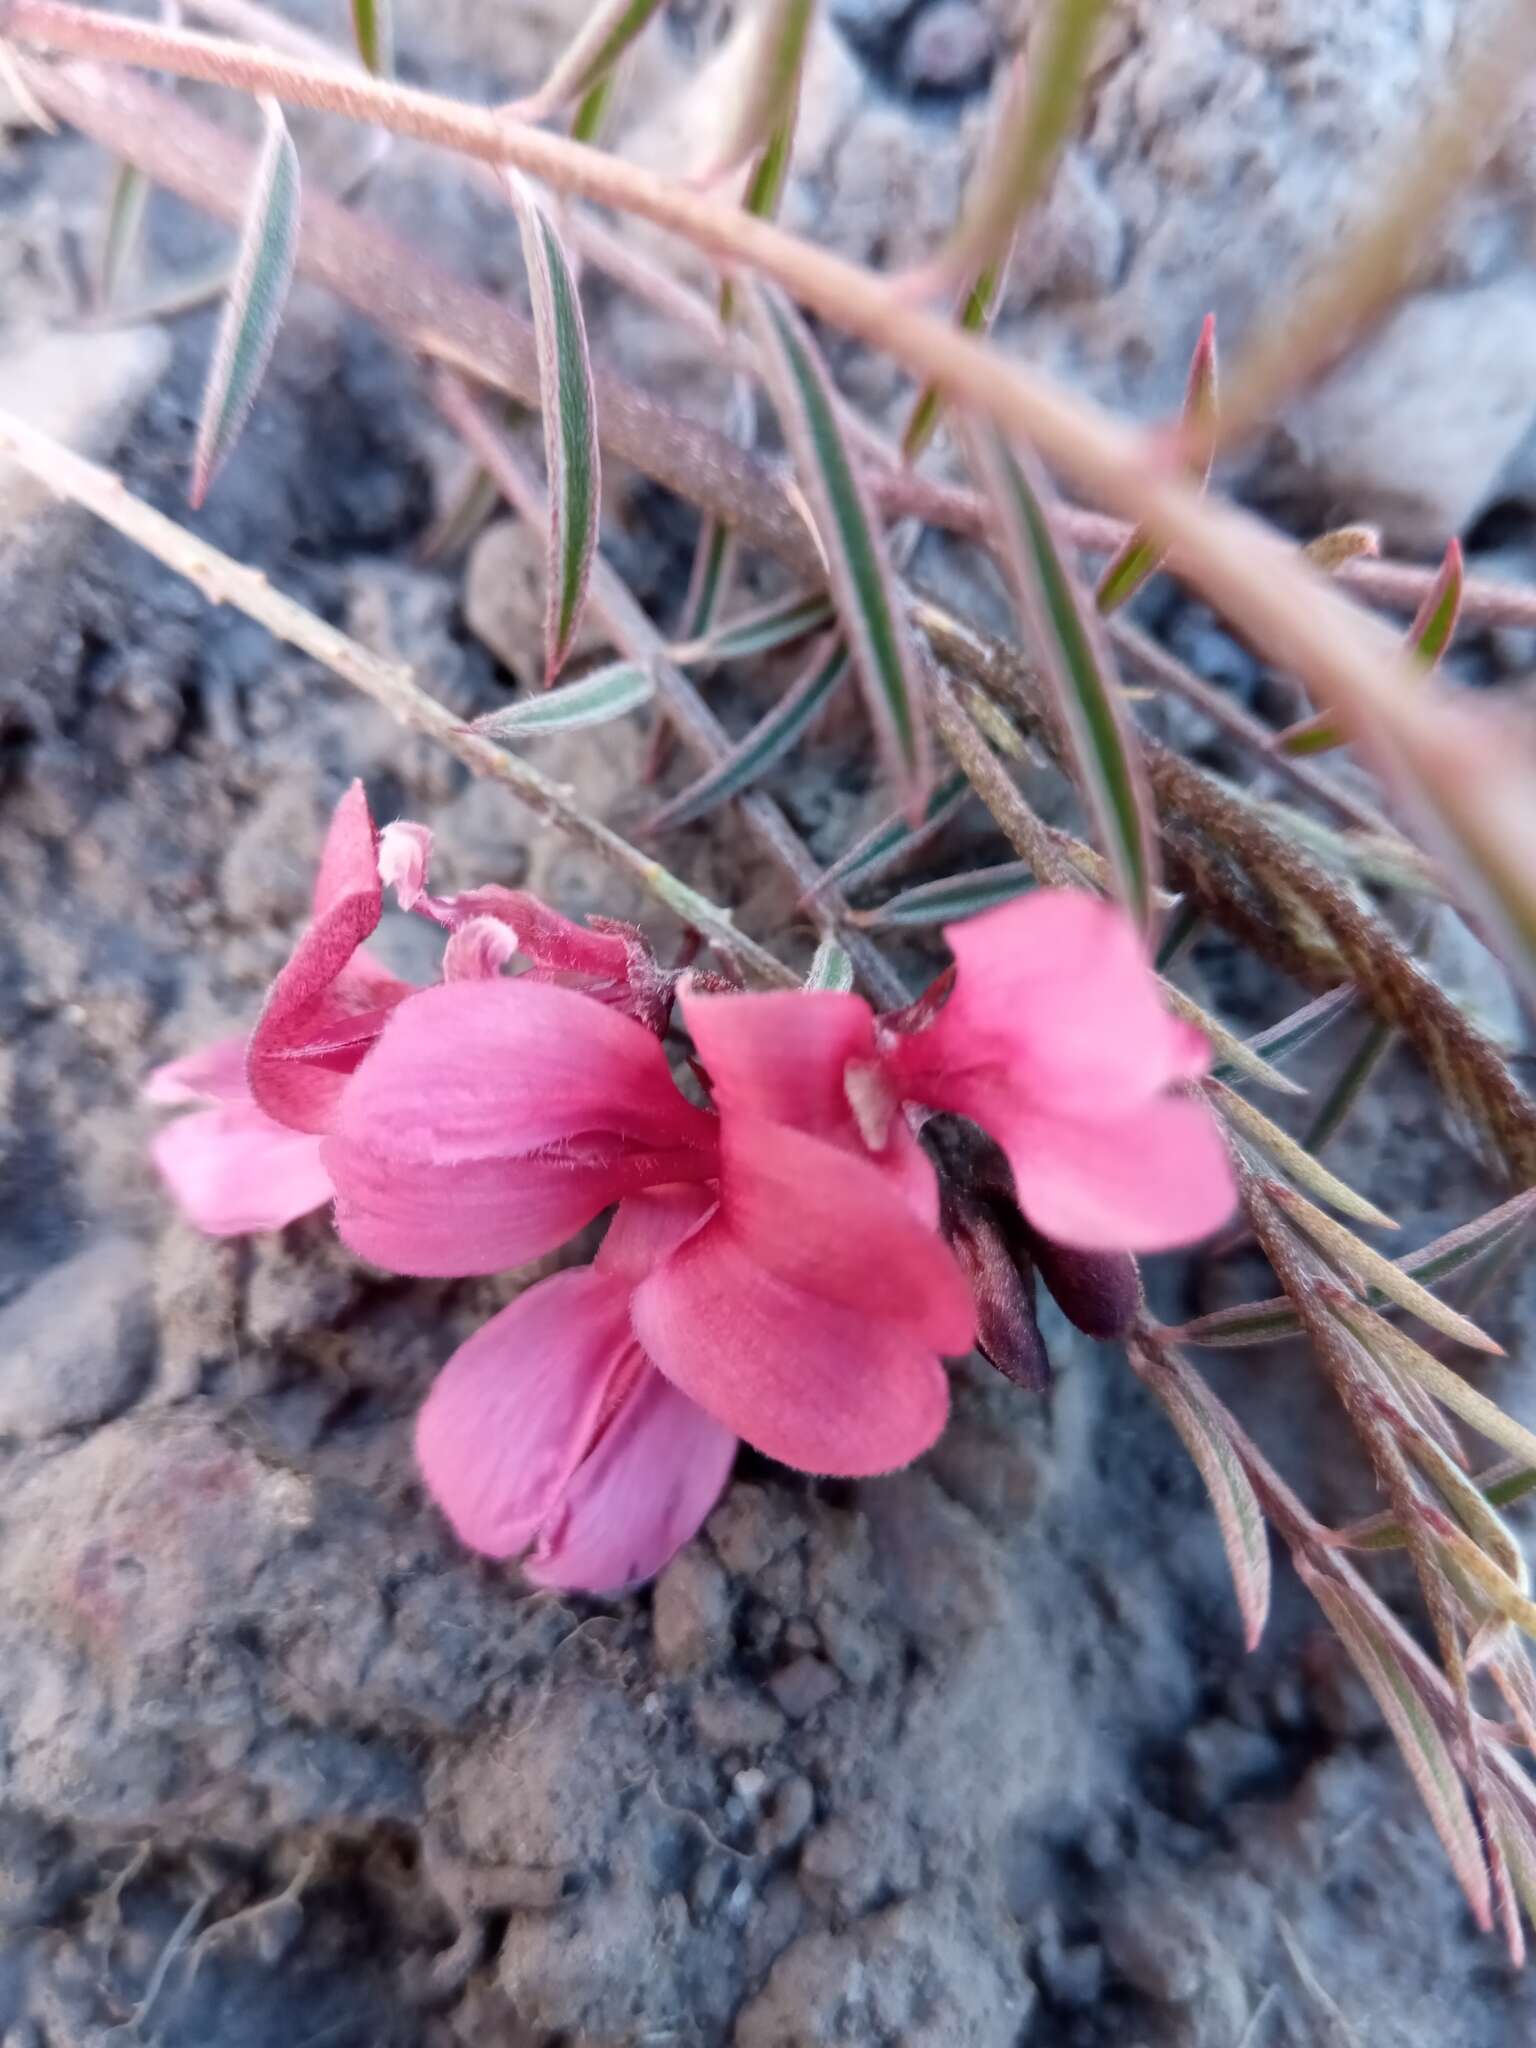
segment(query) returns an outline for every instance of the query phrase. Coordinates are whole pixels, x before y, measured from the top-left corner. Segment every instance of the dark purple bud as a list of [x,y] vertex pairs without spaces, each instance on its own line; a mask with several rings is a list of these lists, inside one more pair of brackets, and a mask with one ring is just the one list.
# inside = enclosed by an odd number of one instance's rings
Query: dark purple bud
[[1043,1392],[1051,1382],[1051,1366],[1035,1315],[1035,1273],[1022,1220],[1012,1204],[947,1184],[944,1189],[942,1224],[972,1291],[977,1317],[977,1350],[1007,1379],[1031,1392]]
[[1084,1251],[1064,1247],[1035,1232],[1029,1232],[1030,1249],[1042,1279],[1067,1318],[1086,1335],[1101,1340],[1121,1338],[1130,1333],[1143,1302],[1136,1260],[1129,1253]]

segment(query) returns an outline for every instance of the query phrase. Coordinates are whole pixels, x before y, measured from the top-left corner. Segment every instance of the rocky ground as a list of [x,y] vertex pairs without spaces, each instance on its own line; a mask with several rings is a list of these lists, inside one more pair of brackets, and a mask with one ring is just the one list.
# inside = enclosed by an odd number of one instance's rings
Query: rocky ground
[[[641,909],[509,803],[242,621],[0,475],[0,1462],[0,2045],[73,2048],[114,2040],[219,2048],[880,2044],[880,2048],[1495,2048],[1536,2026],[1536,1994],[1471,1927],[1377,1715],[1285,1571],[1264,1647],[1245,1659],[1217,1540],[1194,1472],[1117,1357],[1056,1331],[1059,1389],[1041,1404],[965,1367],[952,1430],[921,1467],[866,1486],[813,1485],[747,1457],[702,1538],[647,1591],[615,1603],[558,1602],[458,1554],[411,1474],[409,1420],[437,1365],[517,1283],[390,1283],[358,1270],[317,1223],[245,1245],[205,1243],[171,1217],[145,1165],[144,1070],[250,1014],[304,915],[313,854],[331,801],[361,773],[380,813],[431,821],[447,881],[527,882],[569,911]],[[1306,7],[1205,0],[1182,10],[1132,5],[1089,134],[1013,298],[1015,329],[1121,398],[1158,403],[1208,291],[1240,319],[1257,276],[1234,231],[1275,173],[1297,238],[1344,202],[1361,149],[1412,106],[1450,31],[1450,0],[1365,5],[1308,43]],[[493,533],[467,573],[416,562],[449,462],[409,369],[358,321],[301,288],[262,403],[201,529],[376,645],[399,652],[466,714],[502,698],[534,630],[517,530]],[[28,137],[0,165],[5,401],[120,462],[133,487],[177,507],[211,319],[38,340],[65,313],[109,173],[86,144]],[[944,218],[1010,18],[961,0],[916,7],[861,0],[828,35],[797,209],[828,240],[899,261],[918,232],[904,192]],[[1420,1076],[1401,1059],[1359,1115],[1338,1163],[1425,1240],[1490,1197]],[[1367,1501],[1341,1425],[1299,1360],[1263,1353],[1219,1365],[1220,1385],[1327,1514]],[[504,228],[403,150],[369,198],[490,284],[516,275]],[[1487,551],[1514,551],[1532,391],[1474,482],[1416,463],[1408,537],[1486,514]],[[651,494],[616,488],[608,544],[659,611],[676,604],[689,527]],[[771,938],[791,921],[781,888],[716,827],[683,836],[667,856]],[[868,815],[836,735],[811,748],[783,789],[803,831],[829,857]],[[1296,473],[1355,514],[1409,503],[1361,451],[1389,434],[1379,392],[1355,448],[1331,428]],[[1486,201],[1488,256],[1414,303],[1444,321],[1472,295],[1534,289],[1511,251],[1524,189],[1512,175]],[[540,753],[621,825],[640,815],[638,732]],[[444,10],[452,81],[518,83],[537,63],[472,6]],[[1251,1029],[1291,996],[1212,941],[1195,964],[1234,1022]],[[675,387],[684,360],[649,322],[608,301],[600,343]],[[1237,690],[1266,684],[1191,608],[1172,608],[1163,629]],[[216,245],[189,214],[155,207],[152,263],[191,269]],[[1170,1263],[1154,1278],[1167,1312],[1263,1281]],[[400,920],[383,937],[401,971],[428,972],[425,928]],[[1490,672],[1531,660],[1509,637],[1473,650]],[[1500,1327],[1516,1338],[1536,1314],[1528,1281]],[[1462,979],[1490,1015],[1500,996],[1473,960]],[[1513,1367],[1497,1391],[1530,1410]]]

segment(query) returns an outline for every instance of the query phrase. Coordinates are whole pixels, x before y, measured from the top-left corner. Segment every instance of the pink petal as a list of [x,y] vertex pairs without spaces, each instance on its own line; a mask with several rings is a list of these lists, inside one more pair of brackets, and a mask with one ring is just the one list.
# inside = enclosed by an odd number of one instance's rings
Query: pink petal
[[597,1270],[620,1277],[632,1288],[645,1278],[716,1208],[716,1193],[712,1187],[685,1184],[650,1188],[621,1202],[595,1259]]
[[647,1365],[567,1488],[561,1507],[541,1534],[525,1572],[540,1585],[599,1593],[613,1592],[652,1577],[693,1537],[721,1494],[734,1460],[737,1438]]
[[1202,1102],[1171,1097],[1158,1099],[1118,1117],[1094,1122],[997,1104],[986,1125],[1008,1154],[1022,1211],[1035,1228],[1062,1245],[1082,1250],[1152,1252],[1193,1243],[1224,1223],[1234,1211],[1236,1194],[1228,1155],[1211,1112]]
[[149,1150],[177,1205],[192,1223],[207,1234],[220,1237],[278,1229],[329,1201],[331,1182],[320,1160],[320,1140],[278,1125],[252,1104],[234,1102],[176,1118],[154,1136]]
[[868,1004],[858,996],[830,992],[703,995],[685,986],[681,999],[683,1015],[723,1116],[738,1111],[769,1118],[839,1143],[858,1143],[843,1074],[850,1061],[871,1061],[875,1055],[873,1020]]
[[249,1043],[248,1072],[252,1096],[270,1116],[296,1130],[323,1132],[328,1126],[348,1077],[376,1039],[389,1010],[413,991],[358,950],[377,925],[383,907],[374,832],[361,784],[355,783],[339,803],[325,845],[315,892],[315,917],[270,991]]
[[455,1277],[511,1270],[556,1249],[613,1203],[657,1183],[674,1182],[709,1170],[709,1155],[693,1148],[665,1153],[588,1148],[585,1156],[570,1151],[427,1165],[340,1135],[323,1142],[323,1158],[337,1190],[336,1223],[341,1238],[354,1252],[389,1271],[410,1276]]
[[[373,1052],[347,1089],[335,1126],[340,1137],[403,1165],[447,1166],[517,1159],[539,1148],[571,1145],[665,1151],[696,1146],[713,1154],[716,1120],[686,1101],[674,1084],[659,1040],[635,1021],[578,993],[521,978],[451,984],[417,993],[395,1011]],[[698,1178],[684,1172],[660,1178]]]
[[676,1386],[737,1435],[784,1463],[822,1474],[863,1476],[893,1469],[910,1461],[937,1440],[946,1419],[949,1383],[937,1356],[900,1325],[869,1313],[818,1300],[770,1275],[750,1259],[718,1217],[685,1242],[633,1296],[633,1324],[645,1352]]
[[878,1165],[805,1134],[759,1118],[737,1115],[723,1120],[721,1140],[721,1209],[726,1226],[746,1254],[781,1280],[817,1298],[904,1325],[913,1339],[931,1349],[960,1355],[970,1348],[975,1330],[971,1294],[953,1254],[934,1229],[922,1222]]
[[632,1365],[633,1343],[628,1320],[628,1289],[587,1269],[557,1274],[528,1289],[459,1348],[437,1378],[417,1419],[416,1450],[428,1488],[466,1546],[492,1557],[510,1557],[526,1549],[557,1507],[572,1476],[592,1445],[616,1378]]
[[1107,1116],[1145,1100],[1170,1083],[1205,1071],[1204,1041],[1166,1010],[1138,934],[1123,911],[1083,891],[1044,890],[945,930],[958,967],[953,993],[931,1026],[894,1042],[890,1061],[913,1098],[970,1115],[963,1102],[964,1078],[982,1067],[1006,1068],[1014,1091],[1053,1113]]
[[247,1102],[251,1099],[246,1074],[247,1035],[233,1034],[216,1040],[183,1057],[152,1070],[142,1091],[148,1101],[167,1106],[199,1101],[224,1102]]
[[441,971],[444,982],[488,979],[500,974],[518,950],[517,936],[511,928],[493,918],[481,916],[470,919],[450,933],[444,951]]

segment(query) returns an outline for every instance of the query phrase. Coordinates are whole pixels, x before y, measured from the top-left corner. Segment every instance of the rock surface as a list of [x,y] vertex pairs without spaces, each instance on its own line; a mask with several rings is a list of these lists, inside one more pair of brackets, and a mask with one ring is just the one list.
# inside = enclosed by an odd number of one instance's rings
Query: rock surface
[[[1050,1330],[1062,1378],[1049,1404],[962,1367],[952,1430],[919,1469],[856,1487],[810,1483],[748,1458],[701,1538],[649,1591],[614,1603],[563,1603],[461,1554],[420,1494],[408,1452],[412,1414],[441,1362],[519,1283],[387,1283],[345,1259],[319,1220],[250,1245],[202,1242],[169,1215],[144,1157],[146,1068],[248,1018],[304,916],[308,866],[330,803],[361,772],[381,814],[431,818],[444,881],[530,883],[571,911],[643,912],[502,797],[234,617],[75,520],[60,530],[48,608],[0,664],[0,1367],[0,2039],[6,2047],[365,2048],[713,2047],[1310,2048],[1347,2028],[1374,2048],[1502,2048],[1536,2029],[1536,1994],[1472,1929],[1377,1713],[1283,1568],[1269,1637],[1245,1659],[1210,1512],[1182,1449],[1117,1359]],[[1162,403],[1211,275],[1251,289],[1230,208],[1262,205],[1267,166],[1291,165],[1294,234],[1320,232],[1347,181],[1348,122],[1334,89],[1350,64],[1371,134],[1411,107],[1448,23],[1435,4],[1334,11],[1297,53],[1296,3],[1203,5],[1126,11],[1140,39],[1106,62],[1089,143],[1065,173],[1019,325],[1139,403]],[[419,673],[464,718],[506,700],[506,670],[467,627],[458,571],[410,566],[430,514],[434,440],[410,368],[320,300],[299,299],[248,434],[200,528]],[[849,87],[793,201],[833,240],[914,255],[948,216],[977,99],[910,110],[863,68],[910,44],[921,12],[866,7],[857,46],[827,45]],[[1426,1238],[1475,1212],[1487,1191],[1405,1060],[1357,1113],[1338,1164]],[[153,394],[97,365],[77,403],[112,417],[131,484],[170,506],[178,497],[212,323],[206,314],[172,328],[170,376]],[[1363,1513],[1368,1494],[1333,1410],[1295,1361],[1268,1375],[1241,1361],[1222,1388],[1325,1514]],[[27,140],[8,262],[48,280],[66,267],[15,255],[93,228],[100,161],[76,142]],[[667,858],[769,936],[798,935],[791,899],[724,832],[694,831]],[[644,739],[628,727],[537,755],[601,814],[634,822]],[[376,203],[429,220],[468,272],[506,283],[479,214],[413,165]],[[609,535],[660,617],[675,605],[684,548],[648,496]],[[805,830],[844,845],[864,791],[813,748],[785,789]],[[1270,1022],[1287,993],[1213,942],[1196,955],[1237,1026]],[[399,972],[430,973],[421,925],[389,921],[379,943]],[[154,247],[186,268],[203,247],[176,213],[153,216]],[[1170,1317],[1207,1305],[1187,1265],[1153,1273]],[[1183,177],[1200,196],[1210,244],[1166,226]],[[1207,143],[1197,113],[1219,70],[1225,123]],[[1126,342],[1156,304],[1163,342],[1141,355]],[[1228,650],[1234,691],[1263,687],[1255,663]],[[1213,631],[1188,609],[1169,628],[1184,645]],[[1246,119],[1254,164],[1232,171]]]

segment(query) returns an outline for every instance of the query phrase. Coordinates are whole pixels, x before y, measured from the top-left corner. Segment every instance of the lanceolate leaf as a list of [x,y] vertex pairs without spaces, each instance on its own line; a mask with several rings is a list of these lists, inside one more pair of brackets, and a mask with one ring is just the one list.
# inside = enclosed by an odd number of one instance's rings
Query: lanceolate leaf
[[[1429,669],[1434,668],[1449,643],[1459,617],[1464,585],[1464,559],[1460,541],[1452,538],[1439,571],[1430,586],[1409,629],[1404,645]],[[1297,757],[1333,750],[1345,743],[1344,735],[1329,714],[1317,714],[1283,731],[1277,742],[1283,752]]]
[[830,625],[835,615],[831,601],[823,592],[798,593],[725,623],[703,637],[693,638],[668,650],[672,660],[685,667],[747,658],[778,650]]
[[1249,1049],[1271,1061],[1279,1061],[1300,1050],[1320,1036],[1357,1002],[1357,991],[1349,984],[1342,984],[1247,1041]]
[[[750,174],[742,201],[742,210],[751,216],[771,220],[776,216],[788,176],[798,113],[798,97],[793,100],[761,151]],[[737,295],[734,281],[728,276],[721,281],[717,308],[722,324],[729,326],[735,316]]]
[[1373,1249],[1293,1189],[1271,1181],[1266,1192],[1298,1228],[1333,1261],[1396,1304],[1455,1341],[1484,1352],[1500,1355],[1503,1348],[1465,1317],[1431,1294],[1420,1281]]
[[921,850],[941,832],[972,795],[968,777],[956,770],[935,786],[926,805],[922,823],[914,829],[899,813],[889,816],[872,828],[831,865],[807,895],[813,899],[822,889],[856,882],[866,886]]
[[1367,1027],[1318,1109],[1304,1139],[1305,1150],[1318,1154],[1340,1128],[1383,1061],[1396,1044],[1398,1035],[1392,1025],[1376,1020]]
[[855,922],[871,928],[902,927],[931,927],[971,915],[1012,900],[1037,885],[1033,870],[1024,862],[1012,862],[922,885],[903,892],[873,910],[857,914]]
[[[1214,315],[1205,316],[1190,365],[1181,419],[1188,445],[1195,450],[1195,471],[1202,484],[1207,480],[1217,412],[1217,364]],[[1104,569],[1095,593],[1098,609],[1106,616],[1127,602],[1160,567],[1163,556],[1143,530],[1136,529]]]
[[1328,1308],[1370,1351],[1378,1352],[1421,1385],[1454,1414],[1493,1442],[1526,1462],[1536,1463],[1536,1435],[1504,1412],[1495,1402],[1479,1391],[1379,1313],[1353,1301],[1339,1290],[1324,1290]]
[[616,88],[623,66],[615,65],[594,83],[580,100],[572,116],[570,132],[573,140],[594,145],[598,142],[613,103]]
[[300,170],[297,154],[276,101],[262,100],[266,129],[247,205],[239,254],[216,340],[199,423],[189,495],[193,506],[201,506],[211,482],[232,448],[248,416],[275,345],[295,262],[300,211]]
[[819,944],[805,983],[806,991],[843,993],[852,990],[854,980],[853,964],[846,950],[833,938],[825,938]]
[[647,664],[625,660],[603,667],[586,677],[541,696],[488,714],[475,722],[471,729],[484,737],[503,743],[607,723],[647,704],[655,694],[655,679]]
[[1323,1166],[1311,1153],[1243,1098],[1217,1080],[1204,1083],[1207,1097],[1233,1127],[1262,1149],[1287,1176],[1342,1213],[1379,1228],[1397,1228],[1393,1220]]
[[1131,1349],[1136,1367],[1164,1407],[1205,1483],[1217,1518],[1243,1621],[1246,1647],[1253,1651],[1261,1639],[1269,1608],[1271,1564],[1267,1532],[1261,1508],[1217,1406],[1195,1372],[1173,1367],[1133,1343]]
[[1104,0],[1052,0],[1047,13],[1037,15],[1027,63],[1016,67],[987,162],[967,192],[964,211],[939,262],[952,278],[974,273],[998,257],[1011,241],[1020,218],[1045,189],[1060,150],[1075,122]]
[[745,300],[765,375],[827,559],[829,583],[888,767],[913,822],[920,820],[928,788],[929,750],[925,697],[924,657],[906,620],[875,509],[842,436],[831,383],[807,331],[783,294],[771,286],[747,293]]
[[387,78],[394,74],[393,0],[351,0],[354,35],[359,55],[366,69],[376,76]]
[[508,170],[507,185],[518,219],[531,288],[550,508],[546,626],[546,685],[553,682],[569,653],[578,628],[598,531],[600,467],[591,366],[576,280],[560,239],[520,173]]
[[732,529],[715,519],[707,517],[701,522],[689,584],[683,607],[682,637],[685,644],[696,644],[704,639],[712,627],[720,605],[729,589],[735,551],[735,537]]
[[1149,926],[1154,910],[1157,878],[1150,806],[1137,761],[1134,736],[1106,642],[1057,545],[1045,479],[1012,451],[992,425],[975,422],[966,431],[973,468],[997,515],[1004,562],[1021,613],[1036,644],[1071,753],[1077,784],[1096,823],[1102,848],[1115,874],[1118,895],[1144,930]]
[[726,136],[706,179],[720,176],[770,141],[793,116],[806,44],[815,9],[815,0],[757,0],[757,17],[750,34],[751,45],[743,63],[744,90]]
[[1160,983],[1163,1000],[1172,1011],[1199,1030],[1209,1042],[1218,1071],[1246,1079],[1280,1094],[1297,1096],[1306,1091],[1262,1057],[1249,1043],[1239,1039],[1174,984],[1164,979]]
[[[1426,1286],[1438,1286],[1494,1254],[1505,1250],[1536,1216],[1536,1190],[1530,1190],[1396,1262],[1398,1270]],[[1294,1337],[1300,1333],[1300,1321],[1284,1296],[1213,1312],[1172,1332],[1180,1342],[1236,1348]],[[1366,1288],[1366,1305],[1379,1310],[1390,1306],[1387,1295],[1375,1288]]]
[[1449,543],[1440,569],[1408,631],[1407,645],[1428,668],[1434,668],[1450,642],[1460,614],[1464,585],[1464,559],[1460,540],[1453,538]]
[[781,759],[806,731],[848,671],[849,655],[840,637],[829,647],[824,647],[773,707],[721,761],[657,813],[650,823],[651,831],[668,829],[696,819],[712,808],[747,789]]
[[107,208],[97,279],[97,297],[102,308],[115,305],[121,285],[139,247],[151,187],[148,179],[133,164],[119,164]]
[[[957,325],[963,333],[985,333],[990,328],[1007,259],[1006,252],[997,262],[983,268],[963,294],[957,314]],[[943,398],[937,385],[929,383],[920,390],[910,411],[900,444],[903,459],[909,463],[914,462],[931,440],[943,411]]]
[[659,0],[598,0],[542,86],[528,99],[515,105],[512,111],[525,120],[539,120],[589,92],[608,73],[649,22]]
[[1491,1905],[1488,1876],[1476,1823],[1453,1760],[1400,1653],[1354,1590],[1298,1557],[1296,1569],[1332,1623],[1387,1720],[1480,1926],[1490,1926]]

